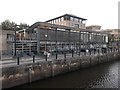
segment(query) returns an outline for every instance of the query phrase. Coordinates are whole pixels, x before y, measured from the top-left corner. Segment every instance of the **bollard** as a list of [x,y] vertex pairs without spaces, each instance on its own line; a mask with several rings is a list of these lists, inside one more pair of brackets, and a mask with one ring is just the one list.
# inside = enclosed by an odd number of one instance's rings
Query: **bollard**
[[33,55],[33,63],[35,63],[35,55]]
[[19,65],[19,55],[17,58],[17,65]]
[[100,64],[100,56],[98,56],[97,60],[98,58],[98,64]]
[[80,66],[80,70],[81,68],[82,62],[81,64],[82,59],[79,59]]
[[47,53],[45,56],[45,60],[47,61]]
[[31,68],[27,69],[29,70],[29,83],[33,82],[32,81],[32,74],[31,76],[32,72]]
[[89,51],[90,56],[91,55],[91,51]]
[[72,57],[74,57],[74,51],[72,49]]
[[94,49],[94,54],[96,54],[96,51]]
[[92,66],[92,58],[91,60],[92,57],[89,58],[90,62],[90,66]]
[[54,61],[52,61],[52,77],[54,77]]
[[81,53],[80,52],[79,50],[79,57]]
[[57,51],[56,52],[56,60],[58,58]]
[[100,54],[100,50],[98,50],[98,54]]
[[64,53],[64,59],[66,59],[66,53]]
[[87,55],[85,50],[84,55]]

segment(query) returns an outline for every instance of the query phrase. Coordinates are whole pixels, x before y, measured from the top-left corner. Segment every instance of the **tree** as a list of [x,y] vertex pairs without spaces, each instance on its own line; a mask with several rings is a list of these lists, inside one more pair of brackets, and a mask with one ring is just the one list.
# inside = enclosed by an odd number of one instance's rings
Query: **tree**
[[20,29],[26,29],[30,26],[28,24],[24,23],[20,23],[19,28]]
[[17,24],[15,22],[11,22],[8,20],[6,20],[1,23],[3,31],[4,30],[12,30]]
[[26,29],[30,26],[28,24],[24,23],[20,23],[20,25],[18,25],[14,22],[10,22],[9,20],[6,20],[1,23],[3,31],[4,30],[13,30],[14,28],[18,30],[25,29]]

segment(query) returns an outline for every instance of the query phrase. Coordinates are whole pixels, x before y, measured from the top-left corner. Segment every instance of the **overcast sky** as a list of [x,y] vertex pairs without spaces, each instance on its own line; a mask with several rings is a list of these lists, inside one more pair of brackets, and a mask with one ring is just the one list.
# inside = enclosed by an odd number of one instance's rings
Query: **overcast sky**
[[45,21],[53,18],[67,13],[69,14],[73,14],[80,17],[88,19],[86,22],[86,25],[101,25],[102,27],[102,29],[109,29],[118,28],[118,1],[120,0],[0,0],[0,12],[1,10],[0,17],[0,22],[4,21],[4,20],[8,19],[11,21],[17,22],[19,24],[20,22],[29,24],[30,25],[38,21],[42,21],[43,22]]

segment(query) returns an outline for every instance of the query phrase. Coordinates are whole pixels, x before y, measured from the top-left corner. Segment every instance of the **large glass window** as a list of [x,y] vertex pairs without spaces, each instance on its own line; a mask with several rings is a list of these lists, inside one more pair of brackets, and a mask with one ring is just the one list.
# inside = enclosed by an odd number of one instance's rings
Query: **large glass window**
[[79,24],[75,24],[75,27],[79,28]]
[[78,21],[80,24],[82,20],[80,19]]
[[69,20],[74,21],[74,18],[72,17],[69,18],[71,19]]
[[61,17],[61,21],[63,21],[63,17]]
[[56,23],[60,22],[58,21],[60,20],[56,19]]
[[76,18],[73,19],[75,20],[73,21],[78,22],[78,19]]
[[70,20],[70,16],[64,16],[64,20]]

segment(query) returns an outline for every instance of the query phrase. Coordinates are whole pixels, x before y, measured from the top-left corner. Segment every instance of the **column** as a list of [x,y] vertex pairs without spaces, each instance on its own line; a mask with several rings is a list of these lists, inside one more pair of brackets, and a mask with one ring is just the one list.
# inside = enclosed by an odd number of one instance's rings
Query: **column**
[[37,54],[40,54],[40,34],[39,30],[41,29],[36,29],[36,33],[37,45]]
[[70,29],[69,31],[68,39],[69,45],[69,52],[71,52],[71,47],[70,49],[71,45],[70,36],[71,31],[70,33]]
[[56,54],[56,58],[55,59],[59,58],[58,57],[58,50],[57,46],[58,38],[57,32],[57,28],[55,28],[55,35],[56,41],[55,42]]
[[80,57],[81,49],[81,32],[79,30],[79,55]]
[[88,32],[88,44],[89,54],[91,55],[90,43],[90,32]]

